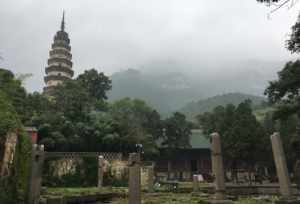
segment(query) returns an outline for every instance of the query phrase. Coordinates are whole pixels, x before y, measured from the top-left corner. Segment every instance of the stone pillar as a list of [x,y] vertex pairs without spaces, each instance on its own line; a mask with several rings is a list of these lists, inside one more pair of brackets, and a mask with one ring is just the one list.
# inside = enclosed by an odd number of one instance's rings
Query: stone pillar
[[129,204],[141,204],[141,176],[140,161],[140,157],[138,153],[130,153],[129,158],[128,164],[129,166]]
[[167,171],[168,169],[167,179],[169,180],[171,177],[172,166],[171,161],[168,160],[167,163]]
[[154,192],[154,166],[152,165],[148,167],[148,182],[147,180],[148,192],[150,193]]
[[3,147],[1,141],[0,142],[0,150],[1,148],[0,155],[0,178],[6,176],[10,175],[11,171],[11,169],[10,168],[14,158],[16,146],[18,138],[17,134],[15,133],[7,133],[7,134],[4,140]]
[[193,175],[193,192],[199,192],[199,186],[198,175]]
[[45,145],[38,145],[34,144],[32,150],[31,159],[31,163],[29,179],[28,198],[28,204],[38,204],[41,190],[42,178],[43,165],[45,157],[44,146]]
[[265,176],[269,177],[269,174],[268,167],[264,167],[264,170]]
[[99,188],[103,187],[103,182],[104,166],[104,158],[101,154],[98,158],[98,186]]
[[211,134],[211,154],[212,166],[212,170],[214,177],[215,181],[215,191],[214,200],[210,201],[213,203],[231,203],[231,201],[227,200],[226,199],[226,190],[224,174],[223,162],[221,145],[221,141],[220,137],[218,133],[215,133]]
[[272,136],[271,134],[271,139],[273,154],[275,162],[278,179],[279,179],[280,191],[283,200],[290,200],[292,196],[292,193],[291,184],[287,167],[286,160],[280,135],[279,133],[275,132]]

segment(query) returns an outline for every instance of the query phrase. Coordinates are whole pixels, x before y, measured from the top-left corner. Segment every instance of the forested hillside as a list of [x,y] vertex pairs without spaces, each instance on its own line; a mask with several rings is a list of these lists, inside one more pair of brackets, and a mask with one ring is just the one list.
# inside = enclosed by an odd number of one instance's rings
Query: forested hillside
[[259,106],[264,102],[267,100],[263,97],[246,94],[240,93],[229,93],[227,94],[219,95],[195,102],[192,102],[188,104],[179,111],[181,112],[187,115],[187,116],[190,120],[194,120],[194,117],[199,114],[212,111],[215,107],[220,106],[226,106],[227,104],[231,104],[235,105],[235,106],[248,99],[252,100],[252,104],[255,108],[255,106]]
[[[168,63],[170,62],[157,62],[146,64],[136,69],[129,69],[115,73],[111,76],[112,82],[112,89],[108,94],[109,101],[114,101],[126,97],[138,98],[145,101],[165,116],[184,107],[190,102],[202,100],[215,96],[221,93],[245,93],[253,95],[262,95],[266,86],[268,81],[273,79],[277,76],[273,69],[279,69],[284,64],[280,61],[266,61],[252,60],[254,61],[230,62],[220,65],[209,65],[205,64],[199,67],[188,67],[178,62]],[[255,103],[262,100],[258,97],[237,95],[235,96],[229,95],[228,98],[224,98],[224,103],[212,103],[210,108],[199,108],[205,111],[210,110],[216,105],[222,105],[233,102],[236,105],[249,97]],[[186,71],[191,69],[195,69],[192,71]],[[202,70],[206,67],[206,71]]]

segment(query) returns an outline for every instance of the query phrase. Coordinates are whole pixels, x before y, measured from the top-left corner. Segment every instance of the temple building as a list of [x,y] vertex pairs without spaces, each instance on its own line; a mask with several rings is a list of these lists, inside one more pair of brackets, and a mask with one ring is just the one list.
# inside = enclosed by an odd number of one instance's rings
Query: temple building
[[61,24],[61,28],[56,34],[54,37],[54,41],[52,44],[51,49],[49,53],[48,65],[45,69],[46,75],[44,78],[45,84],[46,84],[44,88],[44,93],[48,94],[52,94],[51,93],[55,87],[56,86],[64,81],[72,78],[74,74],[74,72],[72,69],[72,56],[71,51],[70,40],[66,31],[65,33],[65,25],[64,12]]

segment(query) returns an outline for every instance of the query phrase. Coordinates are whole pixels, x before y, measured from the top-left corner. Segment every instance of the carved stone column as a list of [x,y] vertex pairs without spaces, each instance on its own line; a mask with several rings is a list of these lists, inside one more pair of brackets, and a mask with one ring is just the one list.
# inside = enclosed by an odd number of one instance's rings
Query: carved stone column
[[140,161],[140,157],[138,153],[130,153],[129,158],[128,164],[129,166],[129,204],[141,204],[141,176]]
[[31,168],[29,180],[28,197],[28,204],[38,204],[40,196],[42,180],[42,175],[44,159],[45,159],[44,145],[38,145],[34,144],[32,149],[31,162]]
[[212,167],[212,171],[215,178],[215,192],[214,199],[210,202],[213,203],[231,203],[232,201],[226,199],[226,190],[224,174],[223,162],[222,153],[221,143],[221,139],[218,133],[215,133],[211,134],[211,151]]

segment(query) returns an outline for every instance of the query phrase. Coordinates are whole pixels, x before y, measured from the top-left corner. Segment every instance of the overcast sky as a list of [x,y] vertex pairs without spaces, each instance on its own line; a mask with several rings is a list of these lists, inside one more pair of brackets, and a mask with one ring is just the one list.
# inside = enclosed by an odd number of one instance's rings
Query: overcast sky
[[[285,7],[271,15],[271,20],[266,17],[271,9],[253,0],[214,0],[92,0],[0,0],[0,55],[4,58],[0,63],[0,67],[9,69],[16,73],[32,73],[33,77],[26,81],[27,90],[41,90],[44,84],[43,78],[49,50],[55,33],[59,29],[63,8],[66,12],[66,30],[70,35],[74,65],[73,69],[77,74],[86,69],[94,67],[108,74],[127,68],[138,68],[152,61],[169,60],[177,60],[182,63],[197,65],[204,61],[221,61],[254,59],[263,60],[286,60],[292,57],[284,47],[284,42],[287,38],[291,27],[296,20],[300,6],[300,2],[289,10]],[[198,71],[205,72],[205,67],[201,66]],[[189,66],[184,67],[187,71]]]

